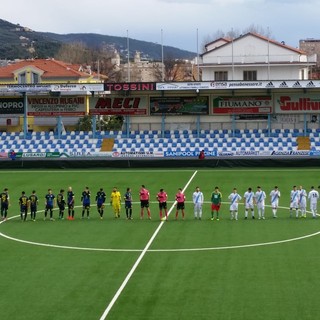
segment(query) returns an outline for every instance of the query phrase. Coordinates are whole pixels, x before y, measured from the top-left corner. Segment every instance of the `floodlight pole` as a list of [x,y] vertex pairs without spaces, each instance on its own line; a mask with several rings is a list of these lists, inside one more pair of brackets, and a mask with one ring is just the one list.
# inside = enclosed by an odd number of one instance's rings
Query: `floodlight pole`
[[130,76],[130,57],[129,42],[129,32],[127,29],[127,61],[128,67],[127,74],[128,72],[127,77],[127,82],[130,82],[131,81]]
[[161,61],[162,59],[161,63],[162,77],[162,81],[163,83],[165,78],[164,73],[164,56],[163,41],[163,29],[161,29]]

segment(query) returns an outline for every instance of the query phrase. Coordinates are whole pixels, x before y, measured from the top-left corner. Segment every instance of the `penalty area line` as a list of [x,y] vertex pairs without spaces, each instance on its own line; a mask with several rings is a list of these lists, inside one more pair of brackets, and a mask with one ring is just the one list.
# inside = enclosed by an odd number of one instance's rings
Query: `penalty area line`
[[[143,250],[131,269],[124,280],[114,296],[103,313],[99,320],[105,320],[110,311],[117,300],[126,286],[133,274],[137,268],[156,237],[161,229],[165,222],[166,221],[161,221],[158,227],[153,234]],[[191,183],[198,171],[195,171],[183,189],[183,193]],[[169,216],[176,202],[174,202],[170,209],[168,213],[168,217]]]

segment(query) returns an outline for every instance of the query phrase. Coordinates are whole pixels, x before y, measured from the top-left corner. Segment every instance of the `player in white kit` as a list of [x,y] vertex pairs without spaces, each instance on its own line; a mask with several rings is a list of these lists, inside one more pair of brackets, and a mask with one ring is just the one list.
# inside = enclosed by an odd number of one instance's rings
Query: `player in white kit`
[[281,194],[277,186],[275,186],[273,190],[270,193],[270,198],[271,206],[273,214],[273,218],[277,218],[277,211],[279,204],[279,199],[281,195]]
[[202,217],[202,207],[204,200],[204,196],[202,192],[201,192],[199,187],[196,187],[196,189],[194,193],[193,194],[194,212],[194,216],[196,220],[198,217],[200,221]]
[[292,213],[294,209],[296,212],[296,218],[300,217],[299,216],[298,210],[299,206],[299,192],[296,188],[296,186],[293,186],[293,188],[290,193],[290,217],[292,217]]
[[316,191],[312,185],[311,190],[308,194],[308,198],[310,202],[310,209],[312,213],[313,218],[316,218],[317,214],[317,204],[319,197],[319,192],[317,190]]
[[244,194],[243,199],[244,197],[245,215],[245,219],[249,218],[248,217],[248,211],[251,210],[251,213],[252,219],[255,219],[254,214],[254,193],[252,190],[252,188],[248,188],[248,189]]
[[230,210],[231,220],[236,219],[234,220],[238,220],[238,207],[239,201],[243,198],[237,193],[237,189],[235,188],[234,188],[232,193],[230,194],[228,198],[230,201]]
[[299,208],[301,213],[301,217],[306,218],[307,200],[307,195],[308,197],[306,190],[301,186],[299,186]]
[[257,206],[258,212],[258,218],[261,219],[265,219],[264,213],[265,211],[265,203],[266,195],[264,191],[262,190],[260,186],[258,186],[255,195],[255,202]]

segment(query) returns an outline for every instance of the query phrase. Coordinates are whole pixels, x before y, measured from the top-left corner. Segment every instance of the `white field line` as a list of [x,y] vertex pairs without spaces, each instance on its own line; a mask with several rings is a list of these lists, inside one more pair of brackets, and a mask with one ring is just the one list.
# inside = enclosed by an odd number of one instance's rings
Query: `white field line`
[[[99,320],[103,320],[107,317],[113,306],[119,297],[126,286],[131,277],[135,271],[154,240],[161,229],[165,222],[161,221],[159,225],[143,250],[131,269],[121,285],[112,299],[105,310]],[[183,192],[185,191],[197,173],[197,171],[195,171],[185,186],[183,190]],[[169,216],[174,207],[175,203],[169,208],[168,215]]]
[[149,252],[182,252],[203,251],[224,250],[233,249],[237,249],[254,247],[265,246],[280,244],[296,241],[301,240],[319,235],[320,231],[317,231],[317,232],[299,237],[288,239],[275,241],[260,243],[248,244],[244,245],[224,246],[218,247],[196,248],[174,249],[151,249],[147,251]]
[[[273,241],[269,242],[261,243],[239,245],[216,247],[189,248],[161,249],[149,249],[148,252],[172,252],[205,251],[222,250],[233,249],[248,248],[252,247],[273,245],[278,244],[290,242],[300,240],[318,235],[320,231],[318,232],[294,238]],[[60,249],[77,250],[84,251],[107,252],[142,252],[144,249],[130,249],[122,248],[124,249],[116,248],[105,248],[83,247],[78,247],[52,244],[35,242],[12,237],[0,232],[0,236],[9,240],[31,245]],[[14,219],[20,217],[20,215],[9,217],[8,220]],[[278,208],[289,209],[288,207],[283,207],[279,206]],[[0,221],[0,225],[6,222],[4,221]],[[43,212],[45,210],[41,210],[37,213]],[[150,203],[157,203],[157,201],[154,201]],[[205,203],[210,203],[212,202],[205,201]],[[176,203],[174,201],[172,208]],[[307,213],[311,213],[310,211],[306,211]],[[270,204],[265,206],[270,207]],[[172,209],[170,208],[169,215]],[[75,207],[81,207],[80,205]],[[188,202],[193,202],[191,201],[185,201]],[[134,203],[139,203],[138,201]],[[320,216],[320,214],[316,215]]]

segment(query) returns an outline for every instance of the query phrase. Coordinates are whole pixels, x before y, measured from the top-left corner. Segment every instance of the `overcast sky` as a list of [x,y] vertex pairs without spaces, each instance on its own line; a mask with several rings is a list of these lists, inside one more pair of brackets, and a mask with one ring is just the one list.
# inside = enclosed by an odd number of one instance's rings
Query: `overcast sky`
[[[199,51],[207,38],[216,34],[218,29],[227,32],[233,29],[240,32],[253,24],[265,30],[269,30],[273,39],[283,41],[290,46],[299,47],[299,39],[313,38],[320,39],[319,17],[320,11],[320,0],[163,0],[54,0],[12,0],[1,3],[0,18],[38,31],[51,32],[63,34],[70,33],[98,33],[108,35],[128,37],[135,39],[149,41],[197,52],[197,39],[199,44]],[[161,29],[163,30],[161,38]]]

